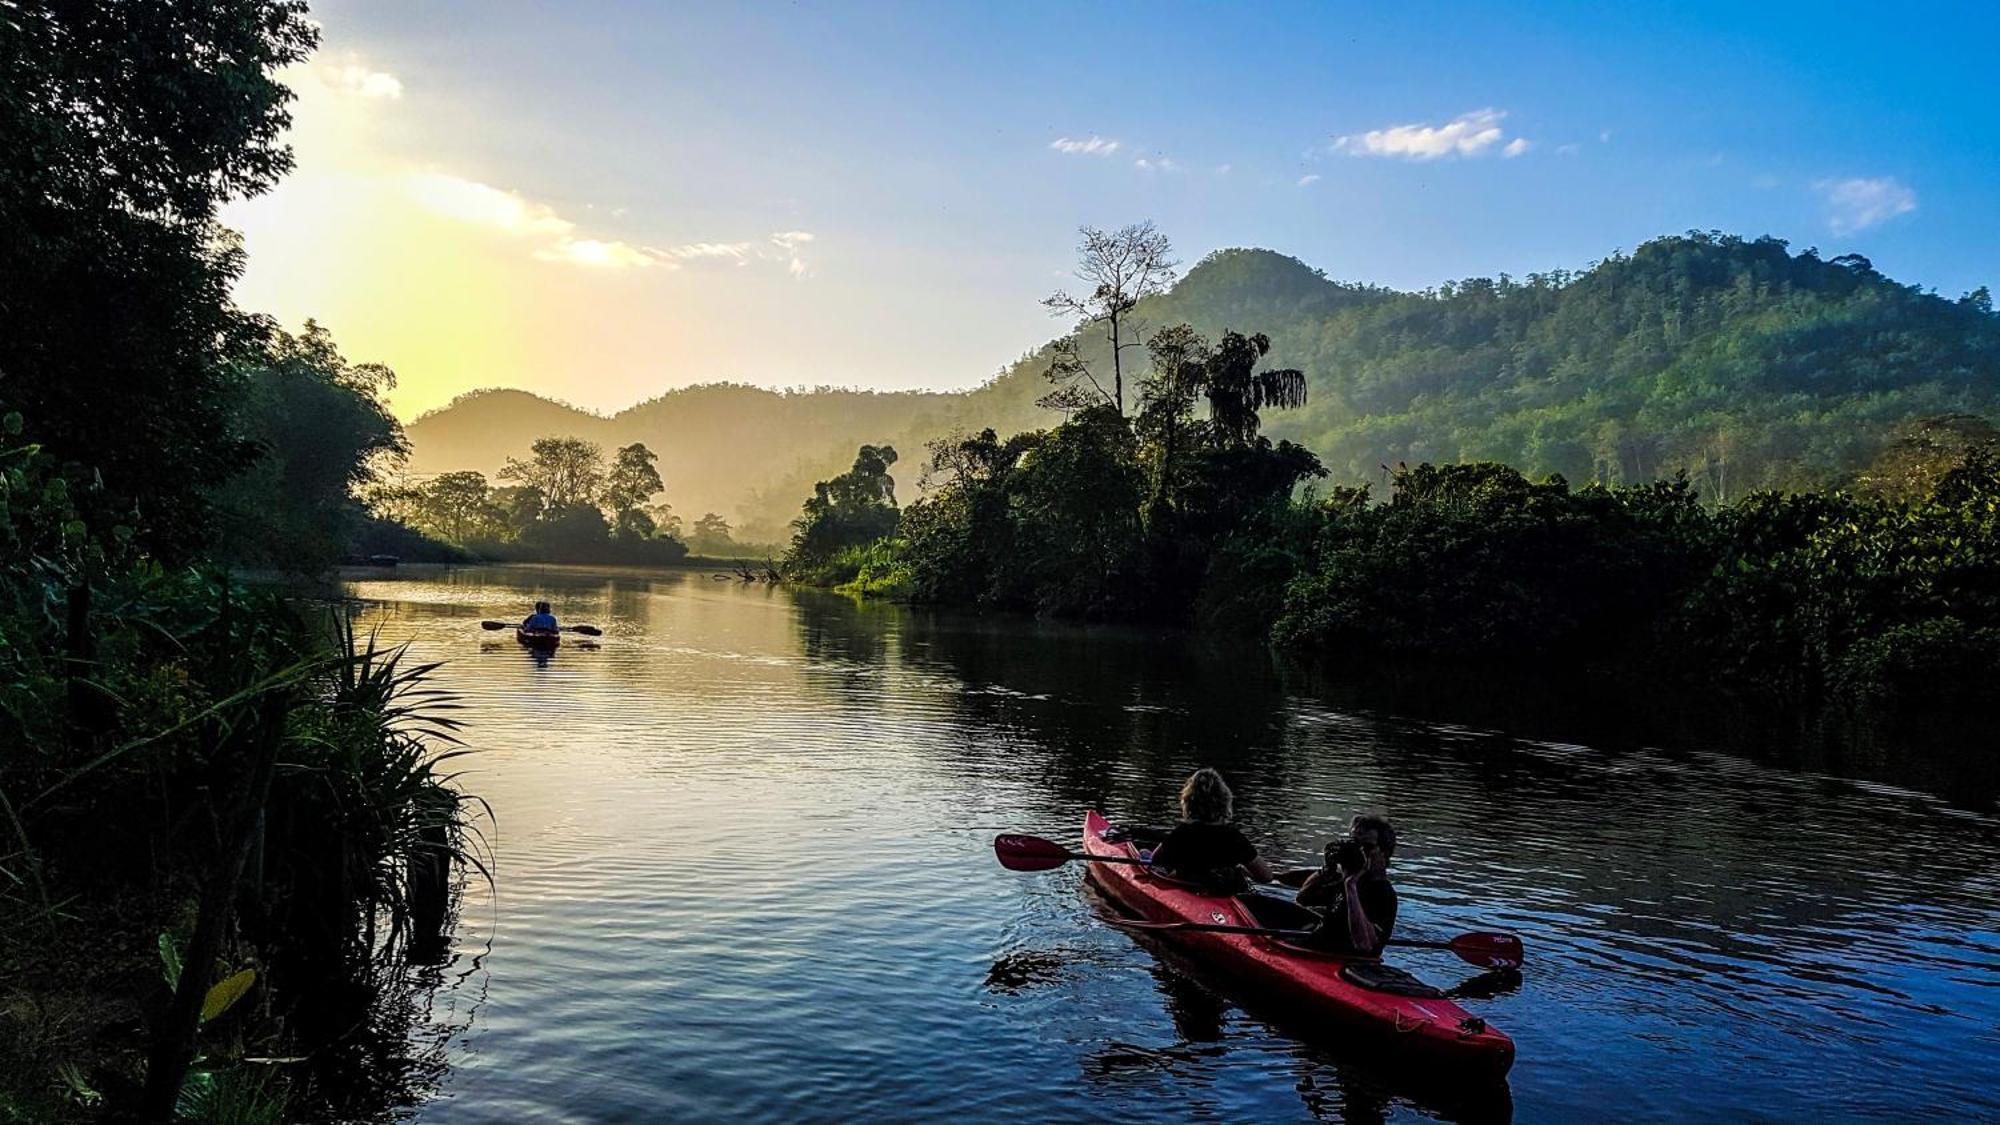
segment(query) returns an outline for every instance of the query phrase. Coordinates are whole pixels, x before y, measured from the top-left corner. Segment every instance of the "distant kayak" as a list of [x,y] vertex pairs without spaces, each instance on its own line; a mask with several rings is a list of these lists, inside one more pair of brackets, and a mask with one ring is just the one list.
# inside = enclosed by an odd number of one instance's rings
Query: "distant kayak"
[[[1492,1076],[1504,1075],[1515,1059],[1513,1040],[1432,989],[1395,970],[1383,971],[1379,959],[1354,957],[1313,949],[1268,935],[1174,931],[1171,940],[1195,960],[1233,978],[1268,1001],[1332,1020],[1338,1026],[1373,1037],[1390,1049]],[[1311,912],[1286,900],[1260,895],[1209,895],[1141,865],[1090,863],[1090,878],[1121,905],[1149,921],[1260,927],[1302,928],[1317,920]],[[1086,815],[1083,850],[1092,856],[1139,857],[1132,843],[1104,840],[1110,823],[1094,810]]]
[[527,647],[540,650],[552,650],[560,646],[561,640],[561,631],[541,630],[531,630],[517,627],[515,631],[518,642]]

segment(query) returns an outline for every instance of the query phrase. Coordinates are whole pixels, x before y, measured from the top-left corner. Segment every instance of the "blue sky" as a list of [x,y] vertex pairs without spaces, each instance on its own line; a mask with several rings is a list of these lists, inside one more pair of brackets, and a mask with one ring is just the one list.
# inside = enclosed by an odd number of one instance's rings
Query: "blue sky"
[[772,385],[969,386],[1058,330],[1036,304],[1070,264],[1076,227],[1154,220],[1189,263],[1221,246],[1260,245],[1292,254],[1338,278],[1415,288],[1470,275],[1576,267],[1661,233],[1713,228],[1867,255],[1888,275],[1949,294],[2000,281],[2000,93],[1993,8],[1978,6],[1279,4],[1237,10],[1197,5],[457,3],[343,0],[317,7],[326,44],[300,86],[297,181],[239,211],[254,262],[241,299],[291,322],[318,315],[356,358],[388,361],[405,379],[395,404],[406,416],[476,385],[515,385],[610,410],[678,385],[727,377]]

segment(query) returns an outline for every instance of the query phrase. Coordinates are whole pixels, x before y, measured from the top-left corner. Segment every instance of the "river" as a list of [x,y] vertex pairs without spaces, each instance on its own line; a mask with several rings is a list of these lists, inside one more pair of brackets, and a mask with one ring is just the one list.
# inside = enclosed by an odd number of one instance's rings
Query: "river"
[[[365,627],[442,665],[436,680],[465,704],[465,786],[489,802],[493,880],[468,887],[445,982],[430,1000],[450,1065],[416,1115],[423,1121],[1202,1119],[1770,1120],[2000,1116],[2000,821],[1918,793],[1693,750],[1589,747],[1336,705],[1289,682],[1265,653],[1164,634],[932,614],[684,572],[649,573],[550,568],[410,569],[348,583]],[[1447,1074],[1403,1075],[1250,1007],[1162,949],[1104,925],[1075,865],[1036,875],[1001,870],[990,849],[997,831],[1031,832],[1075,844],[1086,806],[1132,820],[1170,821],[1178,781],[1199,764],[1219,766],[1236,784],[1238,819],[1278,864],[1305,862],[1357,810],[1386,810],[1400,825],[1401,937],[1509,929],[1525,939],[1529,964],[1517,982],[1475,980],[1465,1006],[1516,1038],[1519,1058],[1504,1088],[1460,1089]],[[477,620],[519,618],[537,596],[606,635],[540,659]],[[1409,950],[1397,962],[1444,988],[1478,976],[1446,952]]]

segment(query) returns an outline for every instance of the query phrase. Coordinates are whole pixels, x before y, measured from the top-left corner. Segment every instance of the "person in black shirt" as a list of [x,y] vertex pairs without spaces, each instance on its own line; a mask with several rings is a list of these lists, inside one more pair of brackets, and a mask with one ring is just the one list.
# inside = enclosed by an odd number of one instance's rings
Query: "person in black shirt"
[[1151,862],[1170,876],[1228,894],[1246,889],[1245,877],[1266,882],[1273,880],[1271,871],[1239,829],[1232,824],[1233,794],[1218,771],[1204,767],[1188,777],[1180,792],[1182,819],[1152,851]]
[[[1321,924],[1314,932],[1310,943],[1323,948],[1370,955],[1378,954],[1393,932],[1397,911],[1397,896],[1386,871],[1397,841],[1393,823],[1381,816],[1364,815],[1353,818],[1348,840],[1331,842],[1325,850],[1325,866],[1308,879],[1298,892],[1297,901],[1302,906],[1323,907]],[[1346,861],[1341,860],[1342,845],[1348,845]]]

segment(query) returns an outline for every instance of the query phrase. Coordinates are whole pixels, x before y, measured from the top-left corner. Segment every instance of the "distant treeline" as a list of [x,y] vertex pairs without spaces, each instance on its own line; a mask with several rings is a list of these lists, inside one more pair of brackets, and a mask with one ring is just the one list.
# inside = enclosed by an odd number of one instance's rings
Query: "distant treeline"
[[[1265,250],[1224,250],[1208,256],[1175,284],[1135,300],[1125,343],[1182,322],[1213,340],[1229,329],[1263,331],[1284,364],[1305,374],[1308,403],[1270,419],[1268,435],[1312,449],[1338,484],[1382,483],[1395,463],[1498,461],[1536,478],[1559,472],[1572,482],[1641,483],[1685,473],[1709,502],[1727,502],[1756,489],[1814,490],[1837,486],[1895,442],[1902,424],[1955,413],[2000,417],[2000,322],[1984,289],[1949,299],[1888,279],[1857,255],[1826,259],[1775,240],[1699,232],[1655,240],[1579,270],[1460,281],[1417,294],[1333,281],[1293,259]],[[835,476],[862,442],[918,451],[937,438],[993,428],[1001,438],[1058,423],[1043,374],[1067,352],[1088,365],[1107,366],[1109,343],[1096,331],[1071,334],[1025,356],[980,389],[962,394],[775,393],[750,387],[689,387],[604,420],[514,392],[482,393],[410,426],[416,469],[495,468],[534,434],[573,433],[606,443],[640,441],[661,452],[663,471],[695,504],[732,515],[758,538],[773,538],[815,481]]]
[[441,474],[423,483],[379,484],[364,494],[374,513],[386,520],[457,548],[472,557],[495,560],[643,564],[673,563],[687,556],[732,557],[763,549],[738,542],[724,517],[709,511],[688,527],[668,503],[654,501],[666,489],[657,468],[658,457],[641,442],[619,448],[607,468],[599,446],[575,437],[544,437],[533,442],[528,460],[508,459],[499,476],[512,484],[493,486],[482,473],[464,470]]

